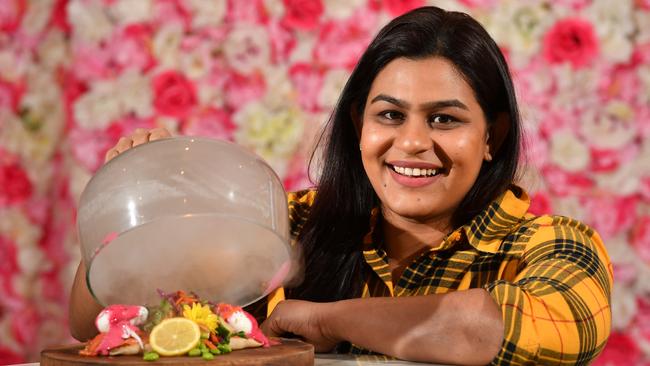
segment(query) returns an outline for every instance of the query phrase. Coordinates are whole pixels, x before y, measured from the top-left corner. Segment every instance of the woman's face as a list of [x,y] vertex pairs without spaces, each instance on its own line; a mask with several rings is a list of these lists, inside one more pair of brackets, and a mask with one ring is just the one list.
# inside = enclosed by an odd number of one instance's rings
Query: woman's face
[[428,222],[434,221],[449,224],[451,216],[475,181],[483,161],[489,158],[487,126],[482,110],[475,98],[473,91],[450,62],[443,58],[434,57],[418,60],[399,58],[392,61],[378,74],[371,87],[363,114],[360,145],[363,164],[370,181],[382,203],[385,216],[397,216],[404,219]]

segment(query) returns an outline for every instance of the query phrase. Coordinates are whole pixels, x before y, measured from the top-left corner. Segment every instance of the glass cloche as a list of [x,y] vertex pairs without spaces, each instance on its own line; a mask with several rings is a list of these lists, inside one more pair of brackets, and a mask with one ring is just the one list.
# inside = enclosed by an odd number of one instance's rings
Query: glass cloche
[[124,152],[100,168],[87,185],[80,198],[77,222],[89,289],[101,305],[116,303],[154,305],[160,302],[158,291],[169,292],[178,290],[193,291],[202,299],[245,306],[259,299],[281,285],[291,266],[286,195],[278,176],[262,159],[240,146],[229,142],[195,137],[176,137],[143,144]]

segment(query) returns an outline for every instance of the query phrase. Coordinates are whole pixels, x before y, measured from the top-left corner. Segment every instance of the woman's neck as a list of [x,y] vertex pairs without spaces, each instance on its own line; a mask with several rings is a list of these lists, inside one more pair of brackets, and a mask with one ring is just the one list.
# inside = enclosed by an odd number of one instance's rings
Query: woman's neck
[[413,220],[401,217],[385,209],[383,213],[382,231],[386,253],[389,259],[390,268],[397,269],[397,278],[400,275],[402,270],[417,256],[418,256],[428,249],[440,243],[451,230],[451,226],[449,218],[425,221],[421,221]]

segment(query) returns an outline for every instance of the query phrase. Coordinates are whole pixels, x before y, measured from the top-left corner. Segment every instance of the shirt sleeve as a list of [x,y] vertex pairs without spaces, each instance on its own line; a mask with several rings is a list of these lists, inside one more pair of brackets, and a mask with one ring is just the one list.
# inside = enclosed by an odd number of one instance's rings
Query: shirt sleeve
[[543,364],[585,365],[595,359],[606,343],[611,328],[611,314],[612,266],[602,241],[597,233],[582,223],[567,218],[543,216],[533,221],[528,236],[526,247],[514,279],[510,281],[501,280],[490,283],[485,287],[501,308],[504,325],[504,339],[501,350],[491,364],[498,365]]

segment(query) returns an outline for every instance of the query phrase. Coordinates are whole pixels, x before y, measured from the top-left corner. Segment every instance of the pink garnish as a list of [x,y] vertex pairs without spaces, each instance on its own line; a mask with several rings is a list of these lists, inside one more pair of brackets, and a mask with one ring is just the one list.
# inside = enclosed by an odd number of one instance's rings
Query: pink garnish
[[142,307],[129,305],[110,305],[100,312],[96,319],[95,323],[99,331],[106,334],[97,348],[97,353],[104,355],[108,355],[111,349],[121,346],[125,340],[142,332],[135,326],[139,322],[138,318],[142,317]]

